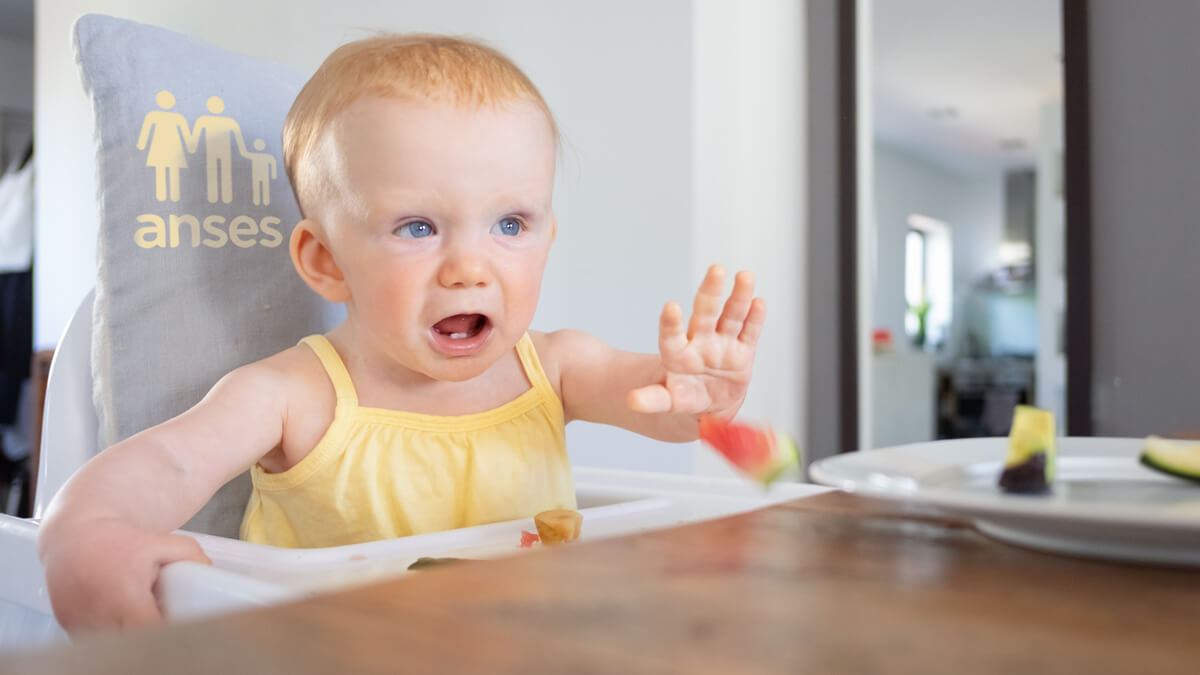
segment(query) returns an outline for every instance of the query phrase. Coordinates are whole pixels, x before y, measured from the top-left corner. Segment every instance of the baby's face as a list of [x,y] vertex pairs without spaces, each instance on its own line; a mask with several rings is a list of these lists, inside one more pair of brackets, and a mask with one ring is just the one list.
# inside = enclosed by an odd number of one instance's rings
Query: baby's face
[[344,274],[351,296],[347,306],[357,333],[402,366],[437,380],[462,381],[479,375],[514,347],[531,323],[555,226],[551,205],[555,165],[555,144],[546,115],[534,103],[513,102],[497,107],[469,108],[446,103],[405,101],[376,97],[359,99],[344,111],[334,132],[340,156],[333,183],[345,192],[347,206],[328,230],[333,256]]

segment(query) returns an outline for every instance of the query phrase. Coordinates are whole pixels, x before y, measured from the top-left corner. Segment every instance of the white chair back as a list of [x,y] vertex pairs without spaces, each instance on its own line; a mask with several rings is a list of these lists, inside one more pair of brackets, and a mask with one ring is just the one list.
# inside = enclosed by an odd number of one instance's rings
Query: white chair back
[[98,452],[98,423],[92,395],[91,351],[93,291],[83,299],[69,323],[56,349],[50,368],[44,407],[39,464],[33,513],[34,518],[41,518],[46,507],[72,474]]

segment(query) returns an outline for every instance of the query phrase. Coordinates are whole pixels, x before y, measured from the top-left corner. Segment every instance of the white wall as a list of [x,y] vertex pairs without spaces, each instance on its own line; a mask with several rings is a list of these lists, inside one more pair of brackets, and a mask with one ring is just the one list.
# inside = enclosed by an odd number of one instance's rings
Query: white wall
[[855,77],[855,104],[857,108],[855,119],[855,179],[856,295],[857,364],[858,374],[857,409],[858,448],[842,448],[843,451],[873,447],[873,430],[875,387],[872,368],[866,367],[872,356],[871,336],[874,318],[874,286],[876,277],[875,189],[864,189],[875,184],[875,140],[873,59],[873,0],[852,0],[855,4]]
[[961,343],[963,335],[964,300],[972,284],[999,264],[997,253],[1003,237],[1003,175],[997,171],[977,174],[963,174],[933,164],[877,141],[875,145],[874,185],[876,256],[874,295],[874,323],[866,329],[882,326],[889,328],[897,342],[904,342],[904,319],[907,307],[904,295],[904,238],[908,228],[907,217],[915,212],[950,224],[953,249],[953,280],[955,303],[948,347],[952,354]]
[[[803,80],[800,74],[802,23],[798,8],[783,0],[732,10],[717,3],[668,0],[653,3],[537,0],[374,3],[370,0],[263,2],[215,0],[203,4],[149,0],[38,0],[36,20],[39,201],[35,343],[52,347],[78,301],[93,283],[96,221],[90,107],[81,90],[70,47],[70,24],[83,12],[102,12],[179,30],[229,49],[311,70],[337,45],[376,30],[451,32],[482,37],[510,55],[538,85],[558,119],[566,143],[555,202],[561,225],[533,327],[545,330],[567,327],[589,330],[623,349],[655,351],[658,313],[667,299],[689,304],[705,260],[754,267],[772,310],[746,415],[776,419],[799,432],[802,404],[799,367],[802,288],[793,266],[801,257]],[[576,423],[568,432],[573,459],[582,464],[676,471],[692,470],[694,447],[659,444],[625,432]],[[735,63],[717,79],[758,71],[743,87],[745,99],[710,118],[706,105],[731,105],[715,93],[704,95],[707,68],[720,68]],[[705,149],[706,139],[730,136],[748,141],[744,149]],[[730,41],[714,12],[743,22],[742,38]],[[719,220],[699,212],[710,208],[730,215]]]
[[[756,292],[768,300],[768,322],[759,346],[754,384],[741,415],[801,433],[803,425],[804,295],[803,291],[806,218],[804,159],[804,6],[789,0],[768,0],[738,4],[717,0],[695,2],[693,168],[694,185],[693,200],[694,226],[691,277],[699,280],[713,261],[726,264],[730,277],[737,268],[756,271]],[[709,451],[696,452],[697,470],[706,473],[725,473],[728,468]]]

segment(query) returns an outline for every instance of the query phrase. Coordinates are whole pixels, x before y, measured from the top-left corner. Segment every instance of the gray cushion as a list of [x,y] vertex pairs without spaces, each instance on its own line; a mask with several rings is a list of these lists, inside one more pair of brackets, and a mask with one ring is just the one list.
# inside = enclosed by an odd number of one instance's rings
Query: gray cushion
[[[294,345],[303,335],[321,331],[337,314],[294,273],[286,244],[299,215],[282,164],[280,133],[284,116],[305,78],[292,69],[223,50],[175,32],[102,15],[84,15],[75,25],[76,53],[85,86],[94,103],[100,220],[92,364],[101,448],[181,413],[196,403],[225,372]],[[245,474],[228,484],[185,528],[235,538],[250,486]]]

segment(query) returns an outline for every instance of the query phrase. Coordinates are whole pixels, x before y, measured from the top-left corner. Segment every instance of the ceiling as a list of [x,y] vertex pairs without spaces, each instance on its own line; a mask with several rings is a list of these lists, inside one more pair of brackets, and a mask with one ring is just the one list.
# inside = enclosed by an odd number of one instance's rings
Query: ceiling
[[1060,0],[874,0],[871,6],[872,39],[870,55],[875,132],[878,139],[939,164],[962,170],[976,171],[1032,166],[1042,104],[1062,99]]
[[34,0],[0,0],[0,38],[33,43],[34,35]]

